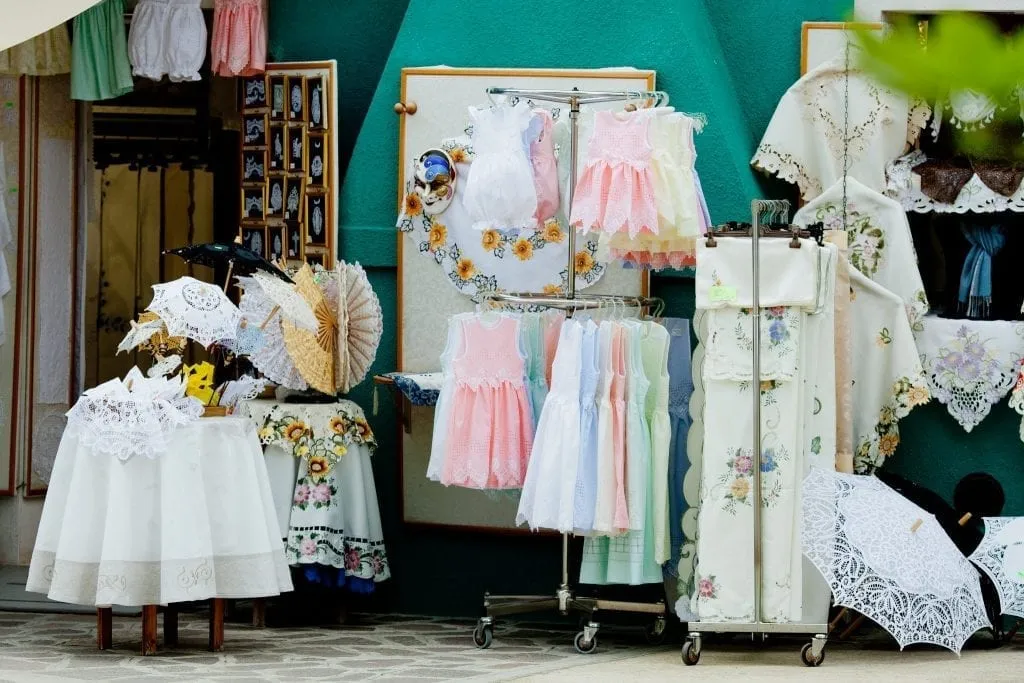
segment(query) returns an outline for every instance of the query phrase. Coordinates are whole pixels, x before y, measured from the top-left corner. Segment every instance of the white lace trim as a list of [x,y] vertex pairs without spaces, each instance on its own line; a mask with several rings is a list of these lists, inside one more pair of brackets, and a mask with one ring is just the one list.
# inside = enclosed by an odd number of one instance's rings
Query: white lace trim
[[761,143],[751,161],[752,166],[771,175],[776,175],[779,179],[798,186],[802,198],[807,198],[816,196],[822,192],[822,187],[820,182],[809,174],[804,167],[793,155],[779,151],[769,143]]

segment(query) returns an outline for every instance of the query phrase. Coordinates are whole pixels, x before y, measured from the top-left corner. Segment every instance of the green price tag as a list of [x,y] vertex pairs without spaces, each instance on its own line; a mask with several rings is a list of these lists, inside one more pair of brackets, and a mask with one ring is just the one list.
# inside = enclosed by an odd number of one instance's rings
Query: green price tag
[[722,302],[727,302],[735,300],[737,296],[736,288],[722,285],[716,285],[709,288],[709,296],[711,301]]

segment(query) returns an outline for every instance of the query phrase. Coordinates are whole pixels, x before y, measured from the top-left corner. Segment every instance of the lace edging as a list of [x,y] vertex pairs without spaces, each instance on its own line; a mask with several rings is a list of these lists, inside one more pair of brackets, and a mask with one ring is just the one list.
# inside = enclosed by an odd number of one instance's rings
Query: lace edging
[[854,471],[858,474],[869,474],[882,465],[885,460],[894,453],[900,441],[898,422],[907,416],[914,407],[930,402],[932,396],[922,367],[913,380],[905,375],[894,382],[890,391],[890,399],[879,411],[878,420],[871,431],[856,448],[854,456]]
[[820,194],[822,190],[820,182],[810,177],[800,163],[794,159],[792,155],[778,151],[771,144],[761,143],[750,163],[757,169],[770,175],[775,175],[781,180],[798,185],[802,199],[808,200]]

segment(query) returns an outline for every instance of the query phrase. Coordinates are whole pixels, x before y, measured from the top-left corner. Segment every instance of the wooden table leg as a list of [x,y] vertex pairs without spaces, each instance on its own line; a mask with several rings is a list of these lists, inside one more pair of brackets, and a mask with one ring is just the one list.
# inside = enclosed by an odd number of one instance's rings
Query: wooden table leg
[[266,628],[266,600],[263,598],[258,598],[252,600],[252,626],[259,628]]
[[101,607],[97,609],[97,643],[98,649],[103,650],[112,648],[112,607]]
[[178,623],[179,612],[176,605],[170,604],[164,609],[163,625],[164,641],[166,646],[171,647],[176,646],[179,640]]
[[223,650],[224,642],[224,631],[225,599],[214,598],[211,600],[210,613],[209,642],[209,650],[215,652],[219,652]]
[[142,612],[142,653],[144,656],[156,654],[157,650],[157,605],[144,605]]

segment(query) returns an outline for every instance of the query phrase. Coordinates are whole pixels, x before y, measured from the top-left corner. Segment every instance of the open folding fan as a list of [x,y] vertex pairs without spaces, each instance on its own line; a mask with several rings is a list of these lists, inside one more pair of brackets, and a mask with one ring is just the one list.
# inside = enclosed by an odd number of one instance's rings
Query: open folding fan
[[282,319],[280,324],[284,335],[285,347],[301,376],[311,387],[325,394],[335,394],[335,349],[338,342],[338,322],[324,294],[314,279],[314,274],[307,264],[294,277],[296,288],[313,310],[318,322],[316,332],[307,330],[286,319]]
[[346,393],[365,378],[375,358],[383,332],[383,318],[379,301],[371,286],[364,270],[358,263],[354,264],[339,262],[335,269],[339,286],[339,301],[337,318],[339,327],[339,341],[336,354],[337,367],[335,380],[336,388]]

